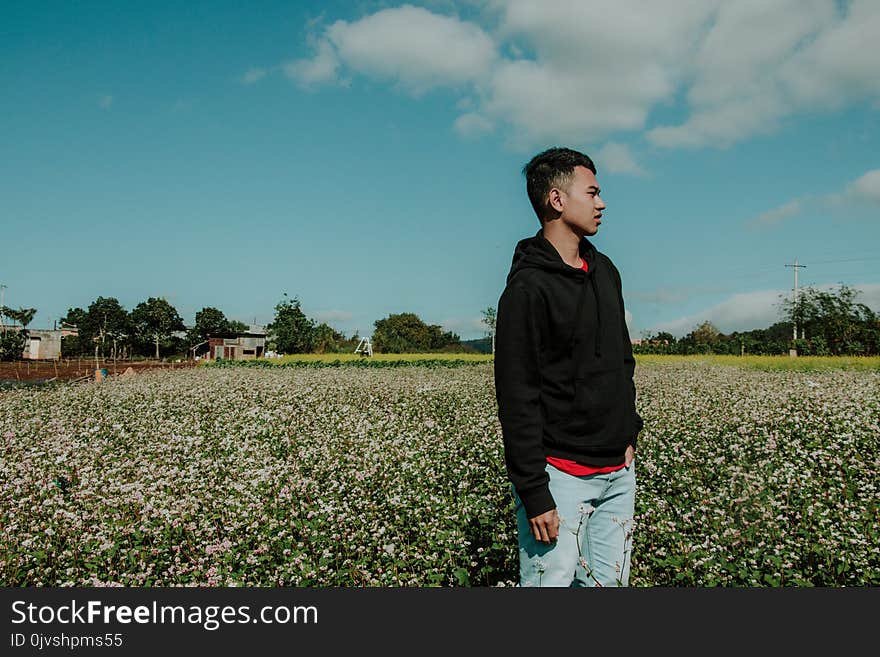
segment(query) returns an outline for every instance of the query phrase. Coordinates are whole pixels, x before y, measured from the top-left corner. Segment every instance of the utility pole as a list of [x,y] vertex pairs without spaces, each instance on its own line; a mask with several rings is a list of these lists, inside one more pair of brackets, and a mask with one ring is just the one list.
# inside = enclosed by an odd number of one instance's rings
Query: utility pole
[[806,266],[798,264],[797,256],[792,264],[785,264],[786,267],[793,267],[794,271],[794,303],[793,326],[793,338],[797,341],[797,320],[796,322],[798,303],[798,268],[806,268]]

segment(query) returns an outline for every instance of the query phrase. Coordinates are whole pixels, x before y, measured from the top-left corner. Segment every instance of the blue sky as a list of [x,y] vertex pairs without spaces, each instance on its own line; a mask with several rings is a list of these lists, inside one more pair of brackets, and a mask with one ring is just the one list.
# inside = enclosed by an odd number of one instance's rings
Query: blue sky
[[595,242],[620,268],[632,337],[664,329],[682,335],[707,318],[725,332],[764,327],[777,320],[779,296],[792,294],[794,257],[800,261],[799,286],[856,286],[863,302],[880,312],[880,69],[872,55],[880,29],[880,3],[871,1],[775,0],[730,3],[684,0],[652,3],[514,0],[453,2],[67,3],[4,3],[0,16],[0,220],[3,242],[0,275],[6,305],[38,308],[32,328],[48,327],[71,307],[87,307],[97,296],[115,296],[128,309],[151,296],[164,296],[190,324],[197,310],[210,305],[241,321],[267,323],[284,292],[299,298],[307,314],[348,334],[369,335],[377,318],[408,311],[468,339],[482,336],[481,310],[498,303],[516,242],[539,229],[525,194],[522,165],[547,146],[567,145],[592,155],[608,209]]

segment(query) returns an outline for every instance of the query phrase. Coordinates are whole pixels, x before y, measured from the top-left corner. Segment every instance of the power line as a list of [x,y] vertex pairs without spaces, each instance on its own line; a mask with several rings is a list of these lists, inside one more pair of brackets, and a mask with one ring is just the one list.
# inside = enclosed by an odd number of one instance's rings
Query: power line
[[848,259],[828,260],[812,261],[816,264],[828,264],[850,262],[873,261],[880,260],[880,257],[866,257],[864,258],[852,258]]

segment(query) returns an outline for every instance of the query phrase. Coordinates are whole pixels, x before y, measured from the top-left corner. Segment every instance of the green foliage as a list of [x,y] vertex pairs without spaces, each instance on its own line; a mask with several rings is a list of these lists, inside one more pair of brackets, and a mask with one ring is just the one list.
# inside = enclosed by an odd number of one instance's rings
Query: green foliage
[[495,308],[490,306],[480,312],[483,316],[481,322],[487,326],[487,335],[491,335],[494,334],[496,328],[497,312]]
[[109,298],[99,297],[89,306],[86,316],[84,326],[88,339],[97,338],[97,343],[92,343],[92,351],[96,345],[100,356],[116,357],[121,347],[130,347],[132,340],[132,326],[129,314],[115,297]]
[[81,308],[77,307],[68,309],[67,314],[60,319],[61,324],[64,324],[78,328],[81,332],[87,321],[87,312]]
[[704,321],[691,332],[682,339],[680,344],[686,348],[689,348],[690,353],[713,353],[723,339],[723,335],[710,321]]
[[7,330],[0,333],[0,361],[9,361],[21,359],[27,339],[28,330]]
[[241,333],[247,331],[249,327],[241,322],[228,320],[222,311],[213,307],[205,307],[196,313],[194,325],[187,332],[186,343],[189,348],[207,341],[210,336],[219,336],[227,334]]
[[867,306],[856,301],[859,291],[842,284],[833,292],[826,292],[810,287],[805,288],[799,296],[797,304],[790,300],[785,300],[781,303],[783,310],[805,336],[798,344],[798,352],[812,355],[872,355],[880,353],[880,317]]
[[277,351],[284,353],[309,353],[316,347],[315,322],[307,317],[301,308],[301,303],[297,297],[290,299],[285,292],[283,298],[275,307],[275,319],[266,327],[273,336],[273,342]]
[[242,333],[247,332],[250,328],[246,323],[236,320],[228,320],[228,328],[229,332],[234,333]]
[[31,322],[37,311],[35,308],[20,308],[17,310],[7,306],[0,306],[0,317],[5,317],[11,320],[12,324],[16,326],[26,327]]
[[66,357],[81,356],[94,356],[96,347],[100,357],[118,357],[130,354],[133,341],[133,331],[129,314],[115,297],[99,297],[85,310],[78,308],[69,308],[66,315],[60,319],[63,324],[78,327],[78,336],[65,336],[62,340],[62,355]]
[[85,335],[84,327],[87,321],[87,312],[81,308],[78,307],[74,308],[69,308],[66,315],[62,317],[60,321],[62,325],[78,328],[78,335],[71,335],[63,336],[61,342],[61,353],[63,357],[76,357],[84,354],[88,355],[88,350],[92,343],[89,337]]
[[148,350],[151,344],[154,349],[154,357],[159,358],[163,350],[167,353],[178,352],[181,346],[172,334],[176,331],[184,331],[185,327],[180,316],[174,307],[166,299],[150,297],[147,301],[139,303],[131,312],[131,321],[139,348],[142,352]]
[[17,310],[7,306],[0,306],[0,324],[6,324],[3,318],[8,319],[13,326],[22,327],[21,329],[4,329],[0,334],[0,360],[5,361],[17,360],[21,358],[27,341],[28,333],[25,327],[31,322],[37,311],[35,308],[21,308]]
[[328,353],[350,353],[356,348],[359,340],[346,339],[344,335],[324,322],[314,327],[313,333],[314,337],[314,351],[319,354]]
[[487,328],[486,336],[488,337],[490,344],[490,353],[494,354],[495,344],[496,323],[497,319],[497,312],[495,308],[490,306],[480,312],[483,316],[481,321]]
[[372,338],[373,347],[375,351],[383,353],[417,353],[456,350],[462,350],[459,336],[451,332],[442,332],[440,325],[426,325],[415,313],[390,314],[387,318],[377,320],[374,324],[375,329]]

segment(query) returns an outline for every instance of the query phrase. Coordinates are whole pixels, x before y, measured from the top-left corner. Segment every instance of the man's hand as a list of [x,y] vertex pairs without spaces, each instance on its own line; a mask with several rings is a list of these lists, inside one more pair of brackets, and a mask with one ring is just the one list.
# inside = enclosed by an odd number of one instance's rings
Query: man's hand
[[635,451],[634,446],[630,445],[626,448],[625,455],[625,466],[628,468],[631,464],[634,458]]
[[537,516],[529,519],[530,528],[536,540],[543,543],[551,543],[555,542],[558,536],[559,526],[558,514],[556,508]]

